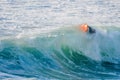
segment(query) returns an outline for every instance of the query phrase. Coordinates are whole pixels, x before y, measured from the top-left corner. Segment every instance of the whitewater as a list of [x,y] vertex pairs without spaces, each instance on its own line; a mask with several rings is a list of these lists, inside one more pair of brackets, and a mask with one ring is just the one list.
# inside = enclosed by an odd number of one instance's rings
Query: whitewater
[[[0,0],[0,80],[97,80],[110,80],[108,79],[116,80],[120,80],[120,21],[120,1],[118,0],[89,0]],[[84,23],[86,23],[97,31],[93,34],[85,33],[80,31],[79,26]]]

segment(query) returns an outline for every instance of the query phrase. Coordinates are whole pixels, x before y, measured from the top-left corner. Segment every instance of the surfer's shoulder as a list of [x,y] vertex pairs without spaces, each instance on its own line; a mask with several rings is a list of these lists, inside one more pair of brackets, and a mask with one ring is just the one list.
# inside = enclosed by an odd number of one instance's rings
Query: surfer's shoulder
[[93,28],[89,26],[89,33],[92,33],[90,34],[96,33],[96,30]]

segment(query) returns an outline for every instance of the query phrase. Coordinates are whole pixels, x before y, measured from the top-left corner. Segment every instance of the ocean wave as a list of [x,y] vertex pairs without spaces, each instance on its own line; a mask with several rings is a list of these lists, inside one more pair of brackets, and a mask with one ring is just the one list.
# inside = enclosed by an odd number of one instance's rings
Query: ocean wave
[[49,79],[77,79],[75,80],[82,78],[86,79],[89,78],[116,78],[120,76],[119,73],[120,67],[119,69],[120,64],[119,53],[120,53],[119,46],[120,48],[119,41],[120,32],[116,30],[106,29],[103,30],[96,27],[96,33],[94,34],[83,33],[79,31],[76,27],[68,27],[66,28],[59,28],[55,30],[49,31],[51,32],[46,32],[38,34],[32,38],[30,37],[34,35],[28,36],[23,36],[19,38],[18,37],[14,38],[4,39],[0,41],[0,62],[1,66],[0,67],[0,71],[9,74],[27,77],[34,77],[38,78],[42,77],[46,77]]

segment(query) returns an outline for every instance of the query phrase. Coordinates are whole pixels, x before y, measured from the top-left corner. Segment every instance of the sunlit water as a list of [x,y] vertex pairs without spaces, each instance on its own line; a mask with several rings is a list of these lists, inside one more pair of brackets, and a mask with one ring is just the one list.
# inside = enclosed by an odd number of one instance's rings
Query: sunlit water
[[[60,0],[0,0],[0,80],[10,80],[8,79],[15,80],[73,80],[104,79],[117,79],[119,80],[120,76],[120,26],[120,1],[118,0]],[[94,34],[83,33],[79,30],[78,26],[83,23],[86,23],[96,29],[96,33]]]

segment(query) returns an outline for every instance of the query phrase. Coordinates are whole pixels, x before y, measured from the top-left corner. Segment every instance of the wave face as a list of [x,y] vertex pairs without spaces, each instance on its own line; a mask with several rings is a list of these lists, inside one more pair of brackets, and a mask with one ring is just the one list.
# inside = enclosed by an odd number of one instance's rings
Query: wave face
[[119,78],[120,74],[120,61],[119,57],[120,49],[119,51],[120,43],[119,44],[120,37],[120,33],[118,29],[115,30],[107,29],[107,31],[102,32],[96,28],[97,32],[98,33],[92,34],[82,33],[74,27],[68,27],[66,28],[61,28],[54,30],[54,31],[42,34],[35,37],[26,36],[21,38],[12,38],[1,40],[0,45],[1,46],[0,51],[0,62],[1,66],[0,67],[0,71],[5,74],[9,74],[26,78],[45,79],[61,79],[65,80],[70,79],[70,80],[77,79],[75,80],[82,79],[91,79],[89,78],[95,79],[99,78],[103,79],[114,78]]

